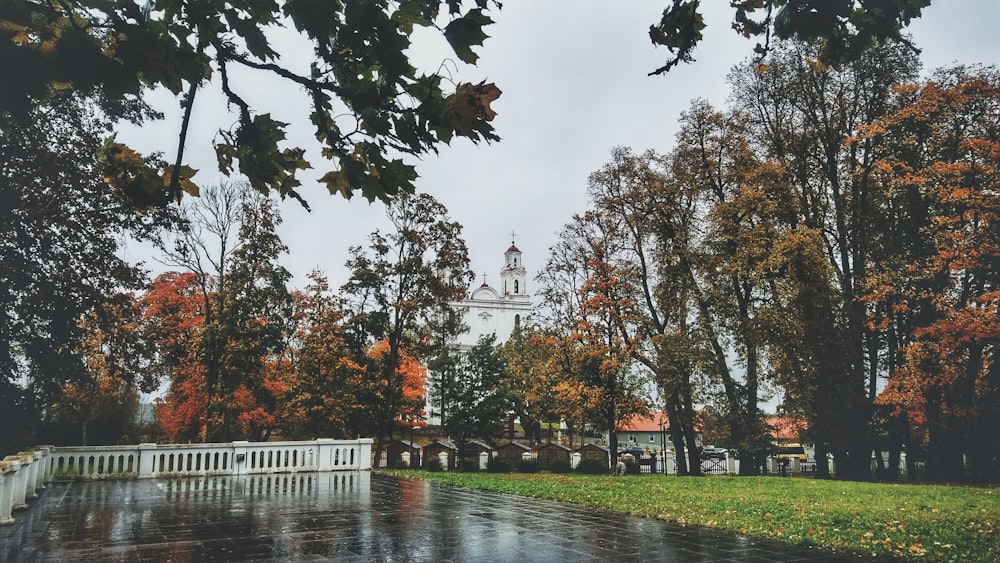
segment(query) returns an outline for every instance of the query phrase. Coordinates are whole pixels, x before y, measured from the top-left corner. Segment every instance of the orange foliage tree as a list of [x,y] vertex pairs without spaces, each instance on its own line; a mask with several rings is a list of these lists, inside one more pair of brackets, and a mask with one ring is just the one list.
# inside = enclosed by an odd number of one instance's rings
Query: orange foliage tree
[[1000,442],[995,431],[1000,425],[1000,364],[995,360],[1000,338],[1000,75],[995,70],[972,72],[961,68],[939,73],[928,83],[897,89],[901,107],[893,114],[863,129],[864,134],[885,144],[885,155],[877,169],[890,194],[889,207],[907,228],[894,262],[886,261],[868,288],[867,301],[886,304],[871,320],[872,325],[889,330],[896,347],[889,382],[877,402],[893,407],[915,430],[926,431],[928,472],[934,479],[953,480],[965,478],[963,455],[969,459],[974,479],[1000,479]]
[[161,429],[172,442],[187,442],[204,439],[208,399],[205,389],[204,367],[197,354],[204,323],[204,302],[200,295],[197,274],[169,272],[156,277],[142,299],[147,332],[156,345],[158,353],[156,369],[171,381],[165,397],[157,399],[155,409]]
[[310,438],[321,437],[344,438],[360,436],[365,416],[361,402],[362,388],[367,367],[363,358],[359,358],[358,346],[350,345],[350,336],[343,325],[344,313],[339,302],[330,292],[326,278],[314,270],[310,275],[310,283],[304,290],[292,293],[295,305],[293,345],[289,349],[286,360],[290,365],[292,376],[287,382],[289,386],[284,418],[281,424],[281,433],[288,438]]
[[141,305],[131,293],[119,295],[84,315],[79,324],[83,335],[77,349],[84,362],[85,368],[81,377],[64,386],[62,395],[53,408],[56,429],[55,436],[69,437],[78,431],[80,445],[127,443],[138,438],[135,433],[139,402],[139,392],[155,390],[157,379],[149,368],[153,358],[153,348],[144,336]]

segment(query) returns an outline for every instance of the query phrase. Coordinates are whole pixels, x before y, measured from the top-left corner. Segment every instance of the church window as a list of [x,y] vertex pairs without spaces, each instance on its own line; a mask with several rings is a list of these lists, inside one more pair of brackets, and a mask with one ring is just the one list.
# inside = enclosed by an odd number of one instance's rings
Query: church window
[[521,318],[519,314],[518,314],[516,315],[515,316],[515,328],[520,328],[521,324]]
[[519,293],[519,284],[518,280],[515,280],[514,283],[514,292],[515,294]]

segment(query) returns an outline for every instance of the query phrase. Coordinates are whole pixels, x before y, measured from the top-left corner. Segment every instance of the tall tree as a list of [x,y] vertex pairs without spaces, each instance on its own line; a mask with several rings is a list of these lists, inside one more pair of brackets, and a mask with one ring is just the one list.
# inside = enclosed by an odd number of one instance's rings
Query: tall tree
[[895,255],[875,264],[867,302],[884,306],[875,308],[871,323],[886,330],[891,342],[893,369],[879,402],[893,407],[909,427],[926,433],[928,441],[928,474],[936,479],[950,481],[966,479],[965,458],[969,461],[972,479],[996,481],[1000,478],[1000,445],[995,430],[1000,422],[1000,373],[995,356],[1000,337],[1000,325],[997,321],[1000,254],[1000,199],[996,196],[1000,175],[996,157],[1000,148],[1000,76],[995,69],[954,69],[939,72],[926,84],[898,89],[900,109],[862,130],[864,140],[882,144],[876,175],[891,197],[888,202],[907,239]]
[[878,368],[879,335],[868,327],[866,305],[858,298],[870,271],[879,223],[881,196],[870,181],[875,157],[871,142],[845,143],[857,124],[874,122],[888,111],[893,86],[914,79],[920,66],[911,52],[897,46],[872,49],[839,70],[817,62],[817,47],[796,43],[771,52],[765,69],[743,64],[731,76],[734,107],[746,113],[757,152],[781,167],[795,194],[795,221],[821,235],[838,291],[837,315],[829,318],[825,341],[814,346],[833,346],[844,354],[845,374],[818,380],[817,397],[836,397],[837,410],[810,420],[817,442],[836,456],[838,478],[868,478],[873,444],[872,414]]
[[628,345],[629,354],[652,374],[663,395],[671,425],[671,434],[681,474],[698,474],[700,470],[695,431],[695,397],[698,365],[689,353],[694,350],[684,343],[693,343],[688,330],[691,262],[691,231],[684,224],[692,219],[685,209],[691,199],[677,190],[664,169],[663,159],[651,151],[636,156],[627,148],[620,147],[612,150],[612,160],[589,177],[588,188],[594,210],[589,213],[594,217],[606,217],[604,233],[608,241],[602,250],[608,254],[604,259],[628,283],[620,285],[621,299],[627,299],[628,312],[612,325],[618,336]]
[[[139,213],[120,202],[98,182],[96,152],[110,126],[110,118],[93,108],[93,101],[69,92],[57,92],[26,109],[27,119],[16,120],[0,112],[0,423],[5,429],[0,438],[0,452],[30,443],[66,384],[81,380],[86,373],[79,346],[84,336],[80,320],[123,291],[140,289],[145,279],[142,269],[124,262],[119,252],[121,241],[128,236],[143,239],[156,235],[158,227],[167,223],[168,213]],[[139,104],[122,109],[138,120],[144,114]]]
[[156,399],[156,416],[161,429],[170,441],[179,442],[205,441],[206,435],[208,397],[205,381],[205,367],[201,359],[200,350],[205,321],[206,305],[200,286],[198,275],[190,272],[184,273],[169,272],[160,275],[152,282],[142,298],[145,332],[155,344],[157,352],[156,372],[170,383],[165,396]]
[[464,459],[469,441],[478,438],[492,444],[502,432],[505,421],[509,419],[514,408],[513,391],[510,385],[510,374],[504,357],[496,346],[496,338],[494,333],[480,338],[476,345],[463,354],[456,371],[456,383],[450,408],[442,423],[443,428],[455,443],[459,460]]
[[78,348],[86,367],[83,379],[67,384],[60,399],[53,408],[55,426],[47,441],[102,445],[134,442],[139,405],[139,392],[154,392],[159,382],[157,375],[150,367],[153,357],[153,347],[143,330],[142,311],[139,301],[131,294],[120,294],[111,301],[85,315],[80,322],[85,335]]
[[[573,371],[569,369],[564,370],[557,360],[562,353],[566,341],[553,332],[531,327],[517,327],[500,349],[505,359],[510,375],[510,384],[515,396],[513,413],[520,422],[526,437],[532,443],[539,443],[542,439],[542,422],[553,419],[556,414],[556,394],[555,385]],[[513,416],[509,422],[513,425]]]
[[287,415],[282,424],[282,435],[291,438],[325,437],[348,438],[359,436],[363,423],[364,407],[361,403],[366,364],[361,360],[360,348],[349,340],[345,325],[345,313],[339,299],[331,294],[326,278],[318,272],[310,273],[310,282],[303,291],[294,292],[296,329],[289,351],[293,375],[288,394]]
[[347,265],[352,275],[341,291],[348,297],[349,325],[353,337],[370,345],[385,341],[388,349],[378,363],[378,374],[370,374],[383,385],[380,407],[373,415],[374,436],[377,440],[376,454],[380,455],[386,439],[393,437],[397,422],[407,401],[400,369],[404,352],[414,354],[417,360],[421,359],[432,339],[429,329],[432,317],[450,302],[461,300],[473,276],[469,268],[468,252],[461,234],[461,225],[449,220],[445,207],[428,194],[401,197],[386,209],[394,231],[384,234],[377,230],[371,234],[369,248],[353,247]]
[[[241,203],[241,222],[238,235],[239,245],[234,251],[225,293],[217,300],[221,304],[216,323],[206,325],[207,341],[218,347],[204,350],[208,356],[219,360],[218,381],[208,380],[209,385],[216,384],[217,388],[210,395],[218,398],[220,402],[215,412],[210,405],[210,423],[218,432],[223,442],[240,435],[256,441],[266,440],[276,423],[273,415],[281,392],[278,382],[267,377],[266,363],[284,350],[290,325],[291,309],[290,296],[286,284],[291,274],[278,263],[279,256],[288,250],[275,231],[280,219],[274,201],[261,196],[244,194]],[[239,434],[233,426],[238,421],[240,425]]]
[[[184,151],[196,97],[214,78],[237,117],[234,129],[220,132],[216,146],[220,172],[243,174],[254,189],[298,198],[296,172],[309,167],[303,148],[286,145],[285,124],[246,101],[261,80],[274,80],[299,89],[311,109],[310,120],[325,158],[334,162],[321,180],[332,193],[388,199],[414,189],[415,167],[392,155],[422,156],[458,135],[477,141],[498,139],[489,123],[495,115],[488,105],[501,94],[493,84],[457,83],[453,92],[445,92],[443,85],[452,81],[438,74],[418,74],[407,53],[416,27],[439,29],[459,59],[473,65],[479,57],[471,50],[486,38],[483,28],[491,23],[488,0],[478,0],[468,9],[461,0],[433,1],[347,0],[331,4],[300,0],[278,3],[265,0],[242,0],[217,4],[167,0],[106,2],[102,0],[55,2],[28,0],[0,5],[0,58],[8,63],[11,78],[0,89],[0,113],[28,120],[31,109],[52,88],[72,88],[83,94],[98,93],[101,100],[140,99],[149,88],[164,88],[178,97],[182,115],[176,152],[169,167],[152,165],[127,147],[109,142],[104,179],[137,205],[162,205],[199,190],[190,180],[195,171],[185,166]],[[274,32],[290,27],[314,49],[311,64],[297,65],[292,52],[279,52]],[[244,83],[235,76],[245,72],[254,78]]]
[[616,261],[622,242],[616,235],[618,218],[604,210],[595,210],[574,217],[574,221],[565,227],[558,242],[550,251],[550,257],[545,270],[539,278],[543,296],[557,324],[551,327],[564,338],[579,343],[582,356],[578,356],[579,377],[585,385],[598,389],[600,394],[597,418],[601,427],[610,435],[612,448],[617,452],[617,437],[615,433],[618,422],[647,409],[643,390],[645,379],[642,373],[634,368],[635,339],[630,337],[636,326],[635,292],[632,265]]
[[[285,284],[291,275],[277,261],[286,250],[275,230],[280,221],[273,200],[249,192],[232,182],[206,189],[204,195],[183,207],[186,226],[174,240],[173,247],[163,246],[167,262],[192,272],[198,285],[204,322],[198,342],[198,358],[203,367],[204,391],[208,405],[206,440],[228,440],[239,434],[263,439],[275,422],[267,413],[275,407],[274,386],[264,378],[265,362],[285,347],[290,321],[290,298]],[[242,413],[248,413],[238,429],[238,419]]]

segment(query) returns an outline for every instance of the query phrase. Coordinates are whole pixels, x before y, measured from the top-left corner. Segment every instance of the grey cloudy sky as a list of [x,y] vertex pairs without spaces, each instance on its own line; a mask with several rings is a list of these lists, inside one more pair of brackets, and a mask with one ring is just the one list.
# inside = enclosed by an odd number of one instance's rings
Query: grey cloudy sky
[[[513,230],[531,277],[545,264],[547,253],[561,227],[586,208],[586,177],[608,160],[612,147],[621,145],[667,153],[672,147],[678,118],[694,98],[704,98],[718,107],[726,104],[728,69],[749,57],[755,41],[744,40],[730,29],[731,11],[722,0],[708,0],[706,38],[695,53],[696,63],[675,68],[664,77],[647,77],[647,73],[661,65],[669,54],[650,45],[646,31],[658,18],[668,1],[556,0],[505,2],[502,11],[496,12],[478,66],[465,65],[452,58],[442,39],[429,33],[418,36],[411,55],[426,72],[445,64],[457,82],[494,81],[504,93],[492,106],[499,113],[494,123],[502,142],[477,145],[459,139],[418,163],[418,186],[448,206],[452,219],[462,223],[478,285],[484,272],[494,286]],[[294,286],[302,287],[307,273],[315,268],[325,271],[336,288],[347,278],[343,266],[350,245],[363,244],[373,228],[385,226],[383,206],[357,197],[350,201],[329,194],[313,180],[324,171],[320,167],[303,176],[302,194],[314,209],[307,213],[294,201],[283,202],[281,235],[291,252],[281,261],[295,275]],[[1000,0],[937,0],[909,30],[922,50],[925,73],[946,64],[1000,63]],[[211,140],[217,128],[229,128],[236,119],[225,114],[220,95],[209,90],[195,103],[195,129],[187,148],[190,164],[201,171],[194,179],[204,185],[219,180]],[[307,156],[319,160],[308,122],[305,100],[294,88],[244,81],[251,103],[285,121],[301,124],[291,130],[290,141],[307,149]],[[150,100],[169,115],[164,123],[124,131],[118,137],[144,151],[161,150],[172,159],[180,122],[171,97],[157,93]],[[310,55],[290,32],[276,37],[282,51],[292,53],[283,64],[307,69]],[[126,251],[129,259],[145,261],[154,274],[164,269],[152,261],[148,250],[134,245]]]

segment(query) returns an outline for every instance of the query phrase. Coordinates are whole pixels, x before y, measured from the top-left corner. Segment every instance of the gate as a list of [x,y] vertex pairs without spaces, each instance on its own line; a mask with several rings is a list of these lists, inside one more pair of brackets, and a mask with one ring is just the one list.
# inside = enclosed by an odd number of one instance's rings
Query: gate
[[723,475],[728,474],[727,460],[724,458],[720,459],[716,458],[701,459],[701,473],[708,475]]

